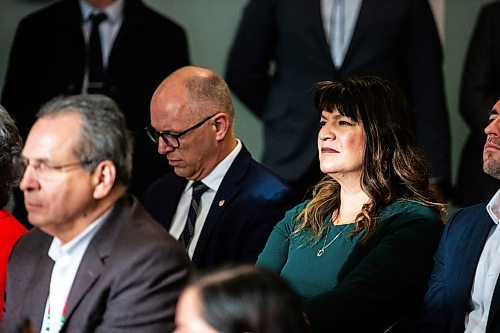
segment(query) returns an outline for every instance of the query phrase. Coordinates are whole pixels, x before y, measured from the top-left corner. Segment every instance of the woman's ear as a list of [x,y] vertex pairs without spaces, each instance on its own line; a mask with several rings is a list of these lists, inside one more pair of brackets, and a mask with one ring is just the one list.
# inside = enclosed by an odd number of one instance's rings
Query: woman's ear
[[94,191],[93,195],[94,199],[101,199],[107,196],[110,192],[114,185],[116,178],[116,166],[111,160],[105,160],[100,162],[97,166],[94,171],[93,179],[94,183]]

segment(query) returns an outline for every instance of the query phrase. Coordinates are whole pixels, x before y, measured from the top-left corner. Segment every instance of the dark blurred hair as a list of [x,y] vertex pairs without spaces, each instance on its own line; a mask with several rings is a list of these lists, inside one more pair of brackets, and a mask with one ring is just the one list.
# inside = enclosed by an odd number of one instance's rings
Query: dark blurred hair
[[67,113],[75,113],[81,116],[82,122],[82,129],[80,133],[79,144],[74,149],[73,153],[81,160],[91,161],[93,163],[81,166],[88,171],[92,171],[101,161],[108,160],[112,161],[115,165],[117,174],[115,183],[127,186],[130,182],[132,166],[133,138],[126,125],[125,117],[115,102],[111,99],[103,95],[76,95],[72,96],[57,97],[45,104],[37,114],[37,118],[52,117]]
[[193,281],[189,286],[195,288],[198,292],[202,306],[202,315],[206,322],[220,332],[229,333],[255,332],[262,333],[299,333],[310,332],[305,316],[302,310],[302,305],[290,287],[276,274],[260,267],[245,265],[232,268],[228,268],[205,275]]
[[22,148],[22,140],[14,121],[3,107],[0,105],[0,208],[5,207],[12,193],[13,188],[17,186],[22,176],[18,171],[15,165],[14,159],[20,155]]
[[[354,77],[334,82],[326,81],[316,84],[315,105],[319,112],[333,112],[337,110],[341,115],[346,116],[357,122],[361,121],[366,135],[366,143],[363,156],[362,172],[360,181],[362,190],[369,196],[370,202],[364,205],[356,220],[356,229],[350,234],[353,236],[365,231],[360,240],[364,244],[372,235],[382,209],[396,199],[403,198],[415,201],[430,207],[442,214],[446,210],[444,205],[436,203],[430,191],[426,161],[417,143],[414,131],[412,114],[401,90],[392,82],[374,76]],[[323,231],[325,218],[330,213],[337,214],[340,206],[340,184],[328,175],[316,185],[313,191],[313,198],[296,219],[301,222],[296,232],[310,227],[314,236],[319,238]]]

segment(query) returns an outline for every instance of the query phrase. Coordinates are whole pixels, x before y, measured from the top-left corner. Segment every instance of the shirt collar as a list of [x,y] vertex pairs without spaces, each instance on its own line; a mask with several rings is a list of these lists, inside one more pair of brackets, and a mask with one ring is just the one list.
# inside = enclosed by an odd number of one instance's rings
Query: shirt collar
[[113,4],[103,9],[99,9],[91,6],[87,1],[83,0],[79,0],[83,19],[85,22],[89,20],[89,16],[94,13],[104,12],[107,16],[107,21],[108,19],[111,23],[115,23],[123,18],[123,14],[124,0],[116,0]]
[[[203,183],[212,190],[217,191],[227,171],[241,150],[242,148],[242,144],[240,140],[236,138],[237,142],[236,147],[232,150],[230,154],[220,162],[206,177],[202,179]],[[194,181],[190,180],[186,186],[185,191],[190,190]]]
[[66,255],[73,257],[83,250],[85,251],[92,238],[109,215],[112,209],[112,206],[102,214],[93,222],[88,226],[78,235],[74,238],[65,244],[58,238],[54,237],[48,252],[49,257],[53,260],[56,261],[63,256]]
[[487,211],[494,222],[494,223],[498,225],[500,220],[500,188],[489,202],[486,207]]

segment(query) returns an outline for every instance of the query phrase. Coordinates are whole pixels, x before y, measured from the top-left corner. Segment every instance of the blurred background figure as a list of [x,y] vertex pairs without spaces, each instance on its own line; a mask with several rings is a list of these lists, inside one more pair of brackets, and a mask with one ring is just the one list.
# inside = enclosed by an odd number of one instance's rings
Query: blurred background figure
[[428,278],[433,266],[433,254],[437,247],[443,226],[439,215],[444,212],[444,205],[436,203],[430,191],[426,163],[411,129],[411,113],[399,88],[389,81],[375,77],[361,77],[332,82],[321,82],[316,86],[315,101],[321,126],[317,140],[320,169],[326,175],[314,188],[312,200],[308,200],[289,211],[285,217],[274,229],[257,263],[281,275],[304,300],[311,325],[315,332],[383,332],[392,328],[392,332],[409,332],[419,304],[423,298]]
[[4,294],[6,283],[6,271],[9,254],[13,246],[17,240],[26,230],[5,208],[11,196],[13,188],[17,186],[22,175],[15,166],[15,159],[18,158],[22,149],[22,140],[20,136],[13,120],[2,106],[0,106],[0,208],[0,303],[0,319],[1,321],[3,309]]
[[266,333],[303,333],[310,332],[309,327],[300,302],[289,286],[274,273],[258,267],[246,265],[218,271],[201,277],[193,281],[181,294],[176,310],[176,328],[175,333],[214,333],[218,332],[231,333],[251,332]]
[[394,81],[406,94],[414,111],[413,116],[418,140],[430,165],[430,180],[437,198],[443,202],[447,200],[450,184],[450,134],[443,82],[441,45],[433,16],[427,0],[407,0],[395,2],[391,0],[322,0],[314,1],[292,0],[250,0],[245,10],[228,59],[226,78],[231,89],[264,124],[265,140],[263,163],[282,177],[299,192],[304,193],[321,177],[317,163],[317,154],[314,139],[318,129],[317,115],[314,111],[312,88],[316,82],[327,80],[339,80],[356,75],[374,75]]
[[[189,63],[187,42],[184,30],[177,24],[147,7],[139,0],[61,0],[25,17],[18,26],[11,51],[1,101],[17,122],[21,135],[25,139],[41,105],[56,96],[86,93],[101,93],[113,98],[126,115],[128,127],[133,131],[135,136],[133,181],[129,190],[139,196],[151,182],[170,169],[166,161],[156,154],[142,128],[149,123],[149,103],[153,92],[164,77],[176,69]],[[21,201],[16,206],[15,216],[24,216],[19,210],[23,206]],[[20,195],[16,201],[23,200]]]
[[489,200],[496,192],[500,186],[500,181],[483,172],[482,159],[483,146],[485,141],[484,129],[488,123],[488,116],[493,106],[500,97],[500,2],[496,1],[482,7],[470,42],[463,72],[460,95],[460,112],[470,131],[467,140],[463,146],[454,197],[454,204],[460,207],[468,206]]

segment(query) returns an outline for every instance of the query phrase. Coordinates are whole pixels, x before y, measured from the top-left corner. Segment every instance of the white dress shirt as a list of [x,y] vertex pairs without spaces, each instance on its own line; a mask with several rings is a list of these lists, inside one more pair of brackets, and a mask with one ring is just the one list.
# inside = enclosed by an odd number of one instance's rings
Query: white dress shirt
[[[242,146],[241,142],[237,138],[237,144],[233,151],[212,170],[206,177],[200,180],[209,188],[201,197],[201,209],[198,215],[195,223],[195,227],[192,239],[188,248],[188,254],[191,260],[199,238],[209,211],[215,196],[224,177],[230,167],[241,150]],[[178,239],[182,233],[187,219],[192,197],[192,188],[193,182],[191,179],[187,184],[180,198],[175,215],[174,214],[169,232],[176,239]]]
[[66,315],[65,307],[72,286],[82,259],[90,242],[101,226],[111,211],[111,207],[76,237],[64,245],[59,238],[54,237],[48,252],[48,256],[55,262],[52,272],[49,289],[49,295],[47,299],[42,325],[40,333],[58,333],[65,321],[61,318]]
[[498,278],[500,271],[500,229],[498,226],[500,218],[500,189],[487,205],[487,210],[494,223],[484,247],[477,266],[472,289],[470,303],[472,310],[465,318],[465,333],[484,333],[486,328],[493,294]]
[[[84,0],[79,0],[82,13],[82,28],[84,37],[86,44],[89,42],[91,25],[90,15],[105,12],[108,18],[99,25],[99,33],[101,41],[103,60],[103,64],[104,68],[107,68],[109,56],[111,52],[112,47],[123,21],[123,14],[124,0],[117,0],[111,5],[103,9],[98,9],[91,6]],[[85,69],[84,82],[82,88],[82,92],[86,94],[88,82],[88,68]]]
[[[334,8],[334,0],[321,0],[321,9],[323,26],[327,40],[329,42],[335,66],[339,69],[343,62],[352,38],[361,7],[362,0],[342,0],[344,5],[338,8]],[[332,45],[332,38],[331,34],[333,30],[343,32],[343,37],[334,45]],[[335,26],[336,27],[332,27],[332,21]],[[341,15],[344,19],[339,19]],[[335,18],[331,17],[336,14]]]

